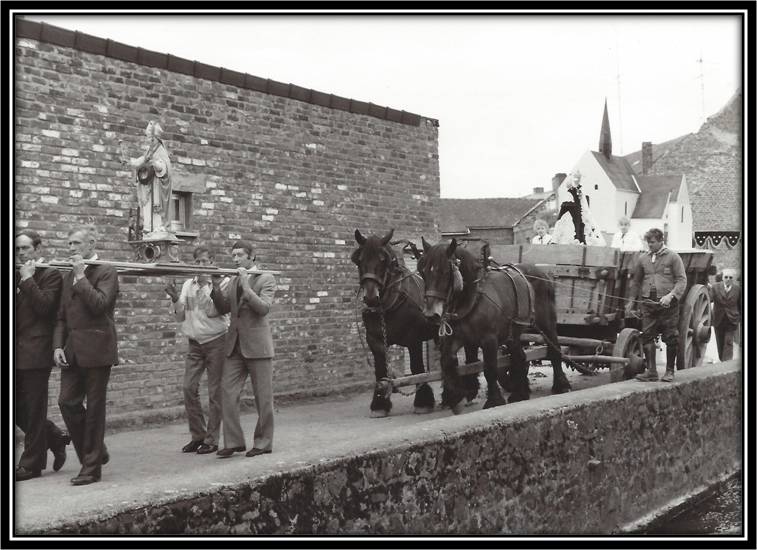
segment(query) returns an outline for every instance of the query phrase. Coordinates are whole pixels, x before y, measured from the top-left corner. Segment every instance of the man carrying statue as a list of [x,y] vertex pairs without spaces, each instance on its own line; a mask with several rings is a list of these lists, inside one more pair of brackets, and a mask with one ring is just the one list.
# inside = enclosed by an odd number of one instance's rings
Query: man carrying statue
[[171,162],[167,151],[161,139],[163,131],[158,121],[150,121],[144,131],[146,138],[146,150],[144,154],[135,158],[129,158],[124,151],[123,144],[119,142],[121,150],[121,163],[136,169],[137,187],[137,198],[141,209],[144,229],[150,237],[154,238],[161,234],[171,236],[170,229],[170,208],[172,192],[171,179]]

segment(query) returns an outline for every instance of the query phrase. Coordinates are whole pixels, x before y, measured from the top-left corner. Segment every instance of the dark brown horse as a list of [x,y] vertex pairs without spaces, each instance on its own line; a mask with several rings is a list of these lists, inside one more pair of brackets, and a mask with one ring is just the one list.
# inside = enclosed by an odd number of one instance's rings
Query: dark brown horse
[[[483,349],[484,373],[488,386],[485,408],[503,405],[505,401],[498,386],[497,352],[500,344],[506,344],[511,357],[510,380],[512,387],[510,402],[528,399],[530,394],[528,383],[526,358],[520,342],[520,335],[525,326],[518,322],[518,297],[515,280],[504,272],[487,270],[483,262],[466,249],[458,246],[454,238],[449,245],[443,243],[432,246],[423,239],[424,254],[417,267],[425,282],[425,315],[441,326],[441,361],[444,389],[448,403],[456,414],[461,410],[459,404],[465,393],[456,370],[456,355],[461,346],[477,346]],[[528,279],[533,290],[533,324],[553,345],[548,347],[548,357],[553,367],[553,393],[561,393],[570,390],[570,385],[563,371],[557,336],[553,286],[544,272],[532,264],[517,264],[515,272]]]
[[[438,328],[423,315],[424,285],[419,273],[413,273],[404,266],[390,244],[394,229],[382,237],[374,235],[365,237],[356,228],[355,239],[359,246],[353,253],[351,259],[358,267],[361,286],[364,292],[363,300],[366,306],[362,313],[368,345],[373,355],[376,385],[370,408],[372,417],[387,416],[392,406],[390,397],[392,388],[388,375],[386,358],[388,347],[393,344],[407,348],[410,356],[410,366],[413,374],[420,374],[426,371],[423,361],[422,343],[437,336]],[[417,413],[428,413],[434,409],[435,400],[432,388],[426,383],[417,385],[413,410]],[[477,394],[477,376],[475,380],[468,378],[463,382],[466,389],[465,394],[470,400]]]

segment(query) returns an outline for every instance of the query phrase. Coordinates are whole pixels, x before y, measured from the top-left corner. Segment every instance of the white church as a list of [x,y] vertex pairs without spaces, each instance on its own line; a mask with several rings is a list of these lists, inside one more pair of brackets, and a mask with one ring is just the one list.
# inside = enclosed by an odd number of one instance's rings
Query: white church
[[[618,231],[617,222],[620,217],[627,216],[631,222],[631,229],[641,236],[650,228],[657,227],[665,234],[666,244],[672,248],[679,250],[692,248],[693,229],[691,208],[685,175],[646,175],[651,161],[651,143],[642,143],[641,173],[635,172],[626,158],[612,155],[612,143],[606,101],[605,103],[598,151],[586,151],[574,166],[572,172],[580,171],[582,190],[595,221],[604,235],[607,245],[611,243],[613,234]],[[557,206],[572,199],[564,181],[557,189]]]

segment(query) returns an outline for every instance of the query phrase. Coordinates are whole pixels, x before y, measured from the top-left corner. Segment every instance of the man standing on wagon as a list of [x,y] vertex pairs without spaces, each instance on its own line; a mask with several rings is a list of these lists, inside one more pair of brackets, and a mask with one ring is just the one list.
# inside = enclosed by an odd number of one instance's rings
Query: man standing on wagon
[[679,303],[686,289],[686,277],[684,265],[679,255],[664,245],[662,231],[654,227],[645,233],[644,238],[650,250],[641,254],[635,268],[631,283],[629,301],[626,307],[626,312],[630,317],[637,299],[641,296],[640,306],[642,322],[641,342],[643,346],[646,363],[646,371],[636,376],[637,381],[658,381],[658,375],[655,360],[655,345],[654,340],[658,334],[662,333],[662,339],[666,346],[666,372],[661,381],[668,382],[673,381],[678,345]]

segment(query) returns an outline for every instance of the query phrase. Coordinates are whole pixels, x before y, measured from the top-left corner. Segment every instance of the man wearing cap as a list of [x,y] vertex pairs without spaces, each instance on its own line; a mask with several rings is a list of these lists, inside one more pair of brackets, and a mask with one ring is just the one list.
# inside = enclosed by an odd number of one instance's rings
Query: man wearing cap
[[686,289],[686,277],[684,265],[679,255],[665,246],[662,231],[652,227],[644,236],[649,250],[639,256],[632,279],[626,313],[630,316],[639,297],[641,306],[642,328],[641,338],[646,362],[646,371],[636,376],[637,381],[658,381],[658,375],[655,360],[655,337],[662,332],[662,339],[666,346],[666,371],[661,381],[669,382],[674,379],[678,343],[679,303]]
[[711,288],[710,294],[713,305],[713,322],[719,358],[722,361],[727,361],[733,358],[733,344],[741,318],[740,308],[741,304],[741,289],[735,282],[735,271],[731,269],[724,269],[722,273],[722,281],[715,283]]
[[24,433],[24,447],[15,475],[16,481],[23,481],[40,476],[47,463],[47,449],[51,450],[54,456],[53,471],[59,471],[66,459],[66,447],[71,438],[47,418],[48,402],[48,383],[53,364],[53,331],[62,288],[62,275],[55,269],[35,265],[40,259],[41,236],[33,230],[24,230],[19,232],[15,240],[16,259],[20,266],[16,272],[15,327],[15,395],[16,424]]

